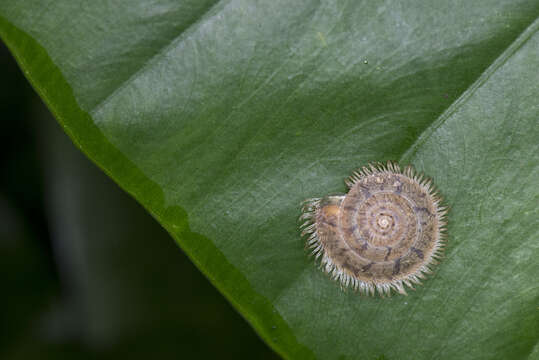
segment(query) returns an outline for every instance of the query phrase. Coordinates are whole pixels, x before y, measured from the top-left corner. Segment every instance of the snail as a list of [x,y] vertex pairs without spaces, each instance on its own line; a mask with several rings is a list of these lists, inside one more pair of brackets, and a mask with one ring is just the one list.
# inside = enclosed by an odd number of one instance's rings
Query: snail
[[442,205],[442,200],[433,187],[431,180],[416,172],[410,165],[402,171],[397,163],[389,162],[385,165],[378,163],[367,165],[355,172],[345,182],[349,189],[346,195],[328,196],[305,200],[300,218],[302,237],[306,238],[306,245],[317,259],[321,257],[321,268],[333,278],[340,282],[342,288],[350,287],[367,295],[389,295],[394,291],[406,295],[405,285],[413,290],[413,284],[420,284],[425,275],[432,272],[432,265],[437,264],[445,244],[446,219],[447,207]]

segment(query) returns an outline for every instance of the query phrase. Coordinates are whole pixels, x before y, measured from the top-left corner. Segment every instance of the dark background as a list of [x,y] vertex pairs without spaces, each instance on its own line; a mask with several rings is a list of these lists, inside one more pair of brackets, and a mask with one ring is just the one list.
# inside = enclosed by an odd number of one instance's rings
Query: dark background
[[2,117],[0,151],[0,273],[2,277],[0,297],[0,359],[118,359],[182,359],[205,358],[234,359],[242,358],[273,359],[278,358],[258,337],[251,328],[194,266],[169,236],[149,214],[73,146],[31,87],[4,45],[0,42],[0,113]]

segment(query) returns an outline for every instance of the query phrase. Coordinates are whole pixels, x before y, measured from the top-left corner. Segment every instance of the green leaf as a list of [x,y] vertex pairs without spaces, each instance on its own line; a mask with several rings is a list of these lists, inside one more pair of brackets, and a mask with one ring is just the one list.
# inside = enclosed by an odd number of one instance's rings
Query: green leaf
[[[0,3],[0,34],[43,99],[77,146],[152,213],[215,286],[219,288],[270,345],[286,358],[353,359],[516,359],[539,358],[539,322],[539,240],[539,156],[539,103],[539,2],[513,0],[378,2],[336,1],[189,1],[163,0],[119,2],[68,0],[20,0]],[[432,278],[407,297],[369,298],[342,291],[307,257],[296,225],[300,202],[306,198],[344,191],[343,179],[365,162],[387,160],[410,163],[433,178],[450,207],[447,255]]]

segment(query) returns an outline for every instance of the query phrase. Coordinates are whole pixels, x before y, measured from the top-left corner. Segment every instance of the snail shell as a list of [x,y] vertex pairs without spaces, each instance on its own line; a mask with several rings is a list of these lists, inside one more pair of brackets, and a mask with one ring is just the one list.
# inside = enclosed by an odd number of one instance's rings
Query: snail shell
[[409,166],[402,171],[397,163],[388,162],[386,166],[379,164],[371,164],[358,170],[344,182],[350,188],[346,195],[309,199],[305,201],[300,219],[304,222],[302,226],[302,236],[307,236],[307,245],[317,258],[321,257],[321,267],[344,287],[351,287],[363,293],[373,295],[377,292],[381,295],[390,295],[392,289],[406,296],[405,285],[413,289],[413,284],[419,284],[424,275],[431,272],[430,266],[436,263],[443,249],[444,239],[446,207],[441,206],[441,199],[436,193],[430,180],[417,173]]

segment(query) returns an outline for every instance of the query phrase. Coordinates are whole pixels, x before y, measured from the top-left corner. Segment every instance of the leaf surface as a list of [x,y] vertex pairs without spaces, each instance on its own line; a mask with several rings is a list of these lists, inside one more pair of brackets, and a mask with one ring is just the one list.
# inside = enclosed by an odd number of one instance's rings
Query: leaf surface
[[[156,1],[106,2],[21,0],[0,3],[0,33],[34,86],[76,145],[147,209],[167,229],[192,260],[280,354],[288,358],[351,359],[501,359],[536,358],[539,335],[538,239],[539,153],[539,80],[539,3],[535,1],[413,1],[408,3],[340,1]],[[409,162],[432,178],[450,207],[447,254],[431,279],[407,297],[368,298],[342,291],[307,258],[296,221],[302,199],[346,191],[342,180],[358,167],[372,160]]]

